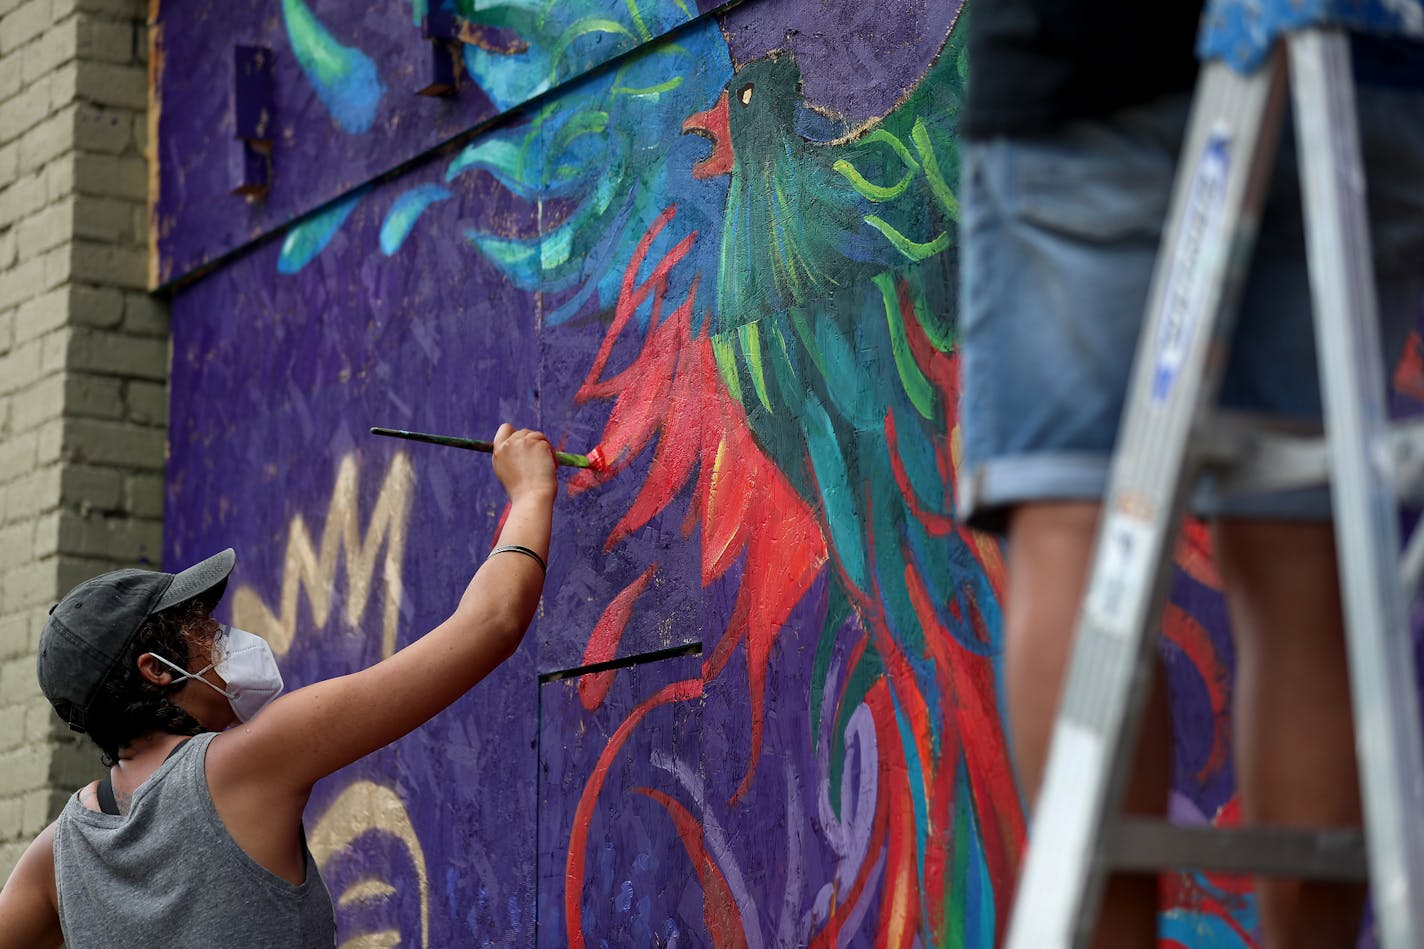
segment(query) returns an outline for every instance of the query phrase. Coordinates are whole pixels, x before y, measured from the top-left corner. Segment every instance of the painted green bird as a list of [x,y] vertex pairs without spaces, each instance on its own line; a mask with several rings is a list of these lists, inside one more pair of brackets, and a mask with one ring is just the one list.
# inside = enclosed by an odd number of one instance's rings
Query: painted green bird
[[[708,333],[723,383],[744,410],[755,440],[820,519],[832,566],[832,606],[823,629],[811,699],[813,719],[832,715],[837,736],[879,680],[888,680],[894,701],[876,731],[896,743],[903,768],[882,770],[880,791],[907,814],[903,825],[890,816],[891,859],[903,858],[918,927],[939,939],[961,924],[979,930],[969,943],[992,939],[993,918],[966,922],[965,893],[992,893],[999,920],[1005,916],[1013,863],[1024,833],[995,699],[999,551],[952,521],[952,490],[957,458],[957,364],[954,356],[956,120],[964,87],[964,56],[956,29],[929,71],[888,115],[849,131],[804,105],[795,58],[781,52],[740,67],[713,106],[686,119],[682,130],[710,139],[711,151],[691,169],[695,178],[729,177]],[[848,671],[834,709],[821,707],[820,693],[835,642],[848,621],[863,627],[867,647],[856,669]],[[913,837],[894,846],[898,826]]]
[[800,71],[791,55],[779,52],[741,67],[712,108],[687,118],[683,130],[712,140],[712,153],[692,168],[694,178],[730,175],[718,276],[718,302],[732,301],[731,311],[758,316],[800,304],[864,280],[876,272],[933,257],[950,248],[958,206],[945,173],[958,165],[953,131],[962,87],[960,50],[948,44],[935,65],[889,115],[849,130],[833,117],[811,109],[800,100]]

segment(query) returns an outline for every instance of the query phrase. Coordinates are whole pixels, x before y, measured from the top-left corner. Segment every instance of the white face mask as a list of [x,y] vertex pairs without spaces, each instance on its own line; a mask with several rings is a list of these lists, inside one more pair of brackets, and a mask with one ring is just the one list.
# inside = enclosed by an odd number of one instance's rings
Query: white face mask
[[[240,721],[248,722],[282,692],[284,686],[281,674],[269,644],[259,636],[241,629],[223,625],[213,644],[212,663],[197,672],[191,674],[157,653],[148,653],[180,674],[173,680],[196,679],[225,696]],[[227,685],[226,691],[202,676],[209,670],[215,670]]]

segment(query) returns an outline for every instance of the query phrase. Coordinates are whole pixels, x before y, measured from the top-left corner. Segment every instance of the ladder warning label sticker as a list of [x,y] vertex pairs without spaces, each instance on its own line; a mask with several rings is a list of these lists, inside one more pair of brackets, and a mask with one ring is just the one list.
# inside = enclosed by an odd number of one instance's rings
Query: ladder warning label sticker
[[1152,399],[1159,404],[1166,400],[1187,358],[1210,296],[1213,280],[1220,280],[1221,263],[1226,254],[1225,213],[1230,154],[1230,136],[1223,127],[1209,134],[1179,212],[1168,253],[1168,268],[1157,314]]
[[1146,586],[1151,580],[1151,545],[1153,529],[1150,521],[1115,510],[1107,513],[1099,539],[1086,605],[1088,612],[1109,631],[1125,635],[1133,604],[1147,596]]

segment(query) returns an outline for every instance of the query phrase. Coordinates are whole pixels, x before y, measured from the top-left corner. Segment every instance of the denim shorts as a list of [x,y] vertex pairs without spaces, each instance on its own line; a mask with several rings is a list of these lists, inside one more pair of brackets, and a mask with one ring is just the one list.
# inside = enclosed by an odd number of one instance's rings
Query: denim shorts
[[[962,378],[960,422],[963,451],[956,506],[960,517],[981,529],[1002,530],[1008,510],[1022,502],[1102,499],[1190,105],[1189,96],[1174,96],[1098,119],[1072,123],[1053,136],[966,142],[962,151],[960,335]],[[1287,120],[1219,398],[1224,407],[1319,425],[1321,407],[1297,176],[1297,157]],[[1397,359],[1424,303],[1424,93],[1363,86],[1358,107],[1386,359]],[[1206,484],[1193,501],[1202,514],[1317,519],[1329,517],[1328,491],[1322,487],[1247,498],[1217,499]]]

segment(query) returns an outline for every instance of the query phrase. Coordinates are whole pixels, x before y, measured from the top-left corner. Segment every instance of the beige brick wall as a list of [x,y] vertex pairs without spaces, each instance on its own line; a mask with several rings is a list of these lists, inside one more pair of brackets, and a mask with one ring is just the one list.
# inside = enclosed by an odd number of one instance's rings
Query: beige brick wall
[[160,562],[168,341],[165,308],[146,293],[146,0],[0,0],[0,878],[7,874],[24,846],[56,814],[68,793],[99,773],[97,754],[60,725],[35,685],[34,656],[47,607],[68,587],[103,568]]

